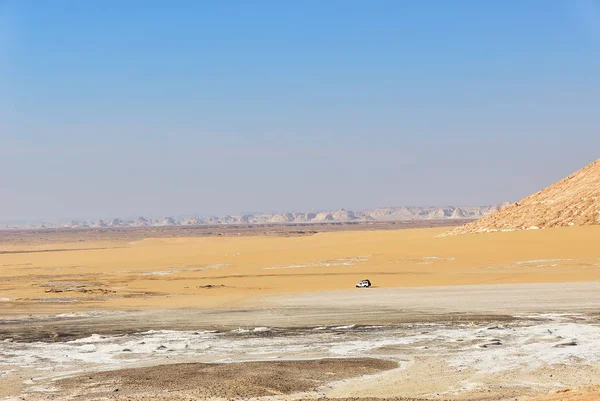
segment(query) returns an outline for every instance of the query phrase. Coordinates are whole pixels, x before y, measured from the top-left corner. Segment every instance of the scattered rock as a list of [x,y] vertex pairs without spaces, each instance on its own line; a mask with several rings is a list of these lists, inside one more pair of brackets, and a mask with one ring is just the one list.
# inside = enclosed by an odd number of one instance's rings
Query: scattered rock
[[205,289],[220,288],[225,287],[225,285],[215,285],[210,284],[206,285],[198,286],[197,288]]
[[554,348],[560,348],[573,346],[577,346],[578,345],[575,339],[571,341],[555,345]]
[[498,339],[492,339],[490,342],[479,346],[482,348],[486,348],[496,346],[501,346],[504,344]]

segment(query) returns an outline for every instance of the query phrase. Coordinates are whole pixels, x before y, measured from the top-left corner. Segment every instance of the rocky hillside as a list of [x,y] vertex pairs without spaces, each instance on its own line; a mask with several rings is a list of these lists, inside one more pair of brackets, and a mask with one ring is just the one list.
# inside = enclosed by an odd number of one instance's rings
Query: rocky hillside
[[488,206],[466,207],[448,206],[444,207],[391,207],[366,210],[356,212],[343,209],[329,212],[309,213],[254,214],[247,214],[236,216],[226,215],[222,216],[190,217],[181,218],[169,217],[153,218],[138,217],[134,219],[124,219],[114,218],[103,220],[81,221],[72,221],[57,223],[40,223],[23,227],[8,226],[3,228],[100,228],[111,227],[116,228],[125,227],[166,226],[215,225],[242,224],[296,224],[346,222],[429,220],[438,219],[476,219],[498,209],[498,206]]
[[566,178],[542,190],[487,216],[451,231],[447,234],[461,234],[530,229],[538,229],[550,227],[591,225],[600,224],[600,160],[597,160]]

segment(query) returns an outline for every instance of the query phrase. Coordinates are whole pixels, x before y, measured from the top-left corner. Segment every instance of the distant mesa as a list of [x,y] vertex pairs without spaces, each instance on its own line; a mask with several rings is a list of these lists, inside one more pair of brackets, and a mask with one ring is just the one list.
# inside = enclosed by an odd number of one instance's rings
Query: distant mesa
[[491,212],[495,212],[503,209],[509,206],[510,206],[511,203],[506,201],[494,206],[493,205],[490,211]]
[[465,218],[468,216],[467,215],[464,210],[459,209],[456,209],[452,210],[445,210],[444,212],[446,217],[457,219]]
[[312,220],[316,217],[316,213],[295,213],[294,216],[294,223],[300,223],[298,224],[306,223],[310,222]]
[[306,213],[305,216],[306,221],[311,221],[315,219],[317,215],[316,213],[310,212],[308,213]]
[[69,221],[63,225],[63,228],[86,228],[90,226],[86,223],[85,222]]
[[[358,216],[358,219],[361,221],[376,221],[374,217],[373,217],[368,214],[364,214],[360,213],[362,214]],[[397,221],[401,221],[403,220],[399,220]]]
[[190,226],[199,225],[203,224],[203,220],[199,218],[195,217],[191,217],[193,218],[186,219],[181,221],[180,224],[186,226]]
[[536,229],[555,227],[594,225],[600,224],[600,160],[597,160],[571,175],[540,191],[511,204],[504,203],[492,208],[492,213],[480,219],[450,231],[448,235]]
[[34,224],[25,224],[19,227],[9,226],[5,229],[24,228],[66,228],[73,229],[90,227],[95,228],[144,227],[219,225],[236,224],[297,224],[351,222],[381,222],[404,221],[435,219],[475,219],[500,209],[506,205],[492,206],[460,207],[453,206],[433,207],[413,207],[409,206],[380,208],[357,211],[342,209],[335,211],[311,212],[296,212],[251,214],[198,217],[165,217],[154,219],[140,216],[133,219],[125,219],[115,218],[103,220],[81,221],[73,220],[56,224],[46,222]]
[[223,224],[228,224],[235,223],[236,221],[236,219],[232,216],[229,215],[225,215],[221,217],[220,216],[219,221]]
[[397,219],[400,220],[412,220],[417,219],[422,217],[426,213],[415,213],[411,211],[406,207],[402,207],[394,208],[387,207],[373,210],[369,215],[376,221],[393,221]]
[[205,223],[209,225],[216,224],[220,224],[221,222],[219,218],[215,216],[210,216],[205,219]]
[[126,226],[125,222],[117,218],[113,218],[108,224],[109,227],[121,227]]
[[294,215],[291,213],[286,213],[282,214],[276,214],[271,217],[270,222],[273,223],[290,223],[294,221],[295,219]]
[[155,225],[162,226],[172,226],[177,225],[177,221],[171,217],[164,217],[164,218],[159,220]]
[[357,218],[354,212],[348,210],[342,209],[331,214],[331,216],[334,221],[347,222],[357,220]]
[[322,213],[317,213],[315,217],[312,221],[319,222],[330,222],[334,221],[332,214],[328,212],[320,212]]
[[107,227],[107,224],[101,219],[99,220],[95,220],[90,222],[90,227],[99,228]]
[[245,224],[256,224],[258,220],[257,219],[255,215],[251,214],[245,214],[239,217],[241,218],[239,219],[240,223]]
[[130,225],[134,227],[142,227],[147,226],[149,225],[149,221],[145,218],[140,216],[141,217],[138,217],[131,222]]

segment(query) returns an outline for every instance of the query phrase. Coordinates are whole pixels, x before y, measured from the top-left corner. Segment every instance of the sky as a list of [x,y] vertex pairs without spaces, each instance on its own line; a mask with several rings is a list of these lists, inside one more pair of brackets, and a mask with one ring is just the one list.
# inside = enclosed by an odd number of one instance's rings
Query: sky
[[600,157],[600,0],[429,1],[337,0],[270,1],[0,0],[0,220],[38,220],[258,212],[311,211],[409,205],[484,205],[516,200],[544,187]]

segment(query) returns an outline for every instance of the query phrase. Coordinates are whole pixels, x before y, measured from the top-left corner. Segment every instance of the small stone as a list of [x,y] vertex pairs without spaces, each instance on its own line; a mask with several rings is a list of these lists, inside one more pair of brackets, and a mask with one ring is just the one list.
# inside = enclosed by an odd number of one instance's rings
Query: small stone
[[572,341],[559,344],[555,345],[554,348],[561,348],[565,347],[576,346],[578,345],[576,341],[574,340],[572,340]]

